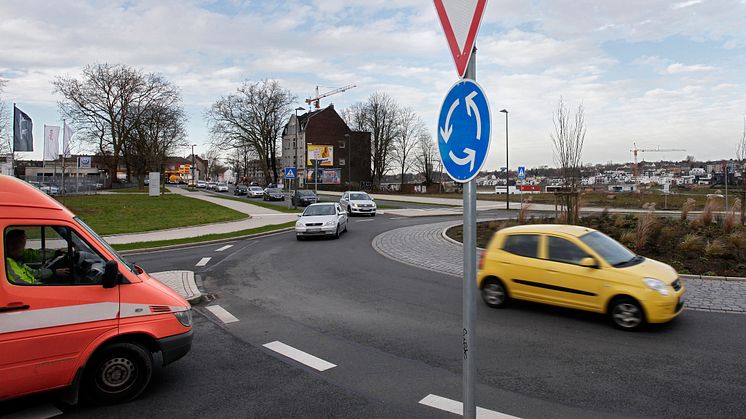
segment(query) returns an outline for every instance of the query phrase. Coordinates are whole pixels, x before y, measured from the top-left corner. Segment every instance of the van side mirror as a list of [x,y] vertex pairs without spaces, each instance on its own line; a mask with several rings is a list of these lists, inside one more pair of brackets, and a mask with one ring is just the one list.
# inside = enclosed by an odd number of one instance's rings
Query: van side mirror
[[105,263],[104,271],[102,277],[102,284],[103,288],[111,288],[115,287],[118,283],[120,274],[118,270],[118,263],[114,260],[110,260]]
[[583,267],[592,268],[598,268],[599,266],[598,262],[593,258],[591,257],[587,257],[580,260],[579,265]]

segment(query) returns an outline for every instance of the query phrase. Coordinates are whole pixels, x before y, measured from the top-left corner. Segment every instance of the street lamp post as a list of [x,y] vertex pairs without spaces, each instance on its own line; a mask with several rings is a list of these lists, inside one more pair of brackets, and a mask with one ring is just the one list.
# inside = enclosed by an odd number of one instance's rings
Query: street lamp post
[[302,107],[297,107],[295,110],[296,121],[295,122],[296,126],[295,127],[295,141],[293,146],[294,152],[294,156],[293,165],[296,171],[295,185],[295,189],[299,189],[299,182],[300,182],[298,178],[299,174],[298,165],[298,158],[297,160],[298,155],[297,150],[298,136],[300,125],[298,118],[298,111],[303,111],[306,109]]
[[192,160],[191,171],[191,175],[192,187],[196,187],[195,171],[196,171],[195,163],[196,161],[194,151],[194,147],[198,145],[192,143],[191,148]]
[[505,133],[506,141],[506,209],[509,210],[510,199],[509,195],[509,160],[508,149],[509,151],[508,142],[508,110],[503,108],[500,112],[505,114],[505,129],[506,135]]

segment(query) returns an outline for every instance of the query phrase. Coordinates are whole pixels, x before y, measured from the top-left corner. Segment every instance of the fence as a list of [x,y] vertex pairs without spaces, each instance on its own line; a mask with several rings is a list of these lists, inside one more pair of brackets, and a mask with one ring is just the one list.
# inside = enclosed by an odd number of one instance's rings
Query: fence
[[77,176],[74,174],[66,174],[63,178],[62,174],[52,175],[24,176],[19,176],[20,179],[24,180],[48,194],[53,196],[62,195],[95,194],[97,190],[102,187],[102,179],[98,176]]

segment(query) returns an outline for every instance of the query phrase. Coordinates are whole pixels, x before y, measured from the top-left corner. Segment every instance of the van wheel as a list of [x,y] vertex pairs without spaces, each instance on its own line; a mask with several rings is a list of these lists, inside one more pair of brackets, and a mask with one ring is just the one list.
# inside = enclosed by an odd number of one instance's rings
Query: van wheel
[[645,324],[645,316],[642,308],[638,302],[631,298],[627,297],[621,297],[612,301],[609,307],[609,316],[614,326],[622,330],[632,331],[633,330],[637,330]]
[[507,290],[502,282],[496,278],[488,278],[484,283],[481,290],[482,300],[489,306],[495,308],[504,308],[509,300]]
[[83,377],[83,397],[92,404],[113,404],[126,402],[134,399],[142,393],[148,385],[152,375],[153,365],[152,354],[145,348],[138,344],[123,342],[109,345],[98,351],[87,364]]

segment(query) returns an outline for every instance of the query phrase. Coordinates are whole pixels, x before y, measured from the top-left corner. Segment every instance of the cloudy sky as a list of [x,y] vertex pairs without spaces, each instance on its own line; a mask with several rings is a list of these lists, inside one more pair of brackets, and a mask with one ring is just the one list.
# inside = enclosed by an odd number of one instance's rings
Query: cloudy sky
[[[216,98],[230,93],[244,80],[276,79],[302,99],[311,95],[317,84],[322,91],[353,83],[359,87],[321,102],[341,109],[380,90],[418,111],[434,135],[440,103],[457,76],[431,0],[211,1],[207,0],[53,1],[0,1],[0,77],[9,80],[3,99],[16,103],[34,119],[36,147],[40,148],[43,124],[61,123],[50,81],[57,75],[77,75],[85,64],[106,62],[127,64],[164,75],[181,87],[189,119],[189,138],[202,152],[208,139],[203,113]],[[487,91],[493,112],[493,144],[486,168],[491,170],[504,164],[504,115],[496,111],[506,107],[510,112],[510,166],[554,164],[551,142],[552,112],[560,96],[573,106],[584,102],[588,132],[584,162],[630,161],[633,141],[640,146],[686,148],[686,152],[651,154],[648,159],[683,159],[688,153],[699,159],[732,158],[746,109],[746,0],[622,1],[572,0],[489,0],[478,40],[478,81]],[[21,157],[40,157],[41,151]]]

